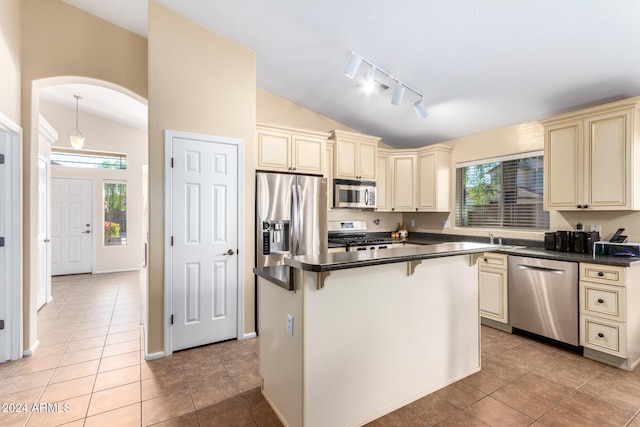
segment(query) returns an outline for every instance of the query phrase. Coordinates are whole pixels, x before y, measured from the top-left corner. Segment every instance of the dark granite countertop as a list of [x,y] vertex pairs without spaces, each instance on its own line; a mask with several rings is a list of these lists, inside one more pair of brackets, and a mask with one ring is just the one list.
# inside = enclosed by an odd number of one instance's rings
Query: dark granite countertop
[[500,249],[497,251],[513,255],[517,255],[521,256],[571,262],[582,262],[616,266],[629,267],[640,262],[640,258],[629,257],[607,256],[566,252],[553,251],[542,248],[515,248],[513,249]]
[[442,244],[413,246],[391,249],[345,252],[330,254],[324,254],[297,256],[290,258],[285,258],[285,264],[303,270],[317,272],[321,272],[386,264],[460,255],[478,253],[497,250],[497,245],[468,242],[451,242]]

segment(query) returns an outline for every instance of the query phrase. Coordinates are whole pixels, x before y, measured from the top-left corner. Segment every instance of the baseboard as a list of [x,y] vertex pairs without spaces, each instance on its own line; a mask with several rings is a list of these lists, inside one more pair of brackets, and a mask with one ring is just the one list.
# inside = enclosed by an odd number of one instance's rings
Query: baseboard
[[31,356],[39,346],[40,344],[39,340],[36,340],[34,344],[28,349],[23,352],[23,356]]
[[481,324],[487,326],[500,330],[505,332],[512,333],[512,327],[508,324],[501,323],[494,320],[485,318],[486,317],[481,317]]
[[256,332],[250,332],[252,333],[243,334],[242,338],[243,340],[248,339],[254,338],[258,336],[257,335]]
[[163,352],[157,352],[153,353],[145,354],[145,360],[149,361],[161,358],[165,356],[165,353]]

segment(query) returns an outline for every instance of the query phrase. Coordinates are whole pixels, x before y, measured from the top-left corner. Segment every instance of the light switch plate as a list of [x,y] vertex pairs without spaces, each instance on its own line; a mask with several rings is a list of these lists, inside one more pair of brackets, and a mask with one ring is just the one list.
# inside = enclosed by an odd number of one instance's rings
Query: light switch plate
[[591,226],[591,231],[600,233],[601,231],[601,226],[598,224],[594,224],[592,225]]
[[288,314],[287,317],[287,331],[290,336],[293,336],[294,323],[294,319],[292,315]]

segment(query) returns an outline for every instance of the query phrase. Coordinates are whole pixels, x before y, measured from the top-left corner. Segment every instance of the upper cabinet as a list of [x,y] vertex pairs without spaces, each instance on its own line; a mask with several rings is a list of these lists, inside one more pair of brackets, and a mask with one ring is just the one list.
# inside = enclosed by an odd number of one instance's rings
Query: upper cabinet
[[379,148],[377,153],[377,163],[376,192],[376,211],[391,211],[391,192],[389,187],[391,182],[391,165],[390,161],[391,157],[391,151],[386,149],[381,149]]
[[320,175],[325,174],[325,149],[328,133],[312,131],[285,126],[265,123],[257,123],[256,127],[257,131],[256,143],[257,149],[257,160],[256,169],[280,172],[289,172]]
[[377,192],[377,211],[411,212],[420,211],[427,212],[450,212],[451,166],[451,148],[444,146],[430,146],[417,150],[378,150]]
[[549,210],[640,210],[640,185],[634,185],[634,172],[640,170],[640,149],[634,146],[640,143],[640,122],[638,118],[640,98],[621,101],[558,116],[542,121],[545,136],[544,169],[544,208]]
[[346,179],[372,181],[376,181],[377,151],[377,146],[380,138],[343,131],[333,130],[330,137],[335,142],[334,151],[334,178],[341,179]]
[[451,210],[450,201],[452,158],[451,154],[452,150],[450,147],[440,146],[431,146],[418,150],[417,159],[416,200],[415,210],[427,212],[448,212]]

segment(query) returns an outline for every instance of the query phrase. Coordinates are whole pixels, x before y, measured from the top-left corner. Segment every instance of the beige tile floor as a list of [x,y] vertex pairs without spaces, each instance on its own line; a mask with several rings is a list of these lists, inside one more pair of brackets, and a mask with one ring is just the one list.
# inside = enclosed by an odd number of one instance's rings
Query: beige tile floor
[[[280,422],[259,391],[258,340],[231,341],[175,353],[171,356],[148,362],[144,360],[140,321],[140,273],[118,273],[106,275],[80,275],[53,279],[53,301],[41,309],[38,315],[40,348],[32,356],[0,365],[0,403],[14,404],[12,413],[0,412],[0,426],[98,426],[102,425],[117,426],[281,426]],[[640,427],[640,368],[632,372],[618,370],[535,341],[482,327],[483,370],[478,373],[404,407],[369,424],[373,426],[624,426]],[[41,412],[34,411],[33,402],[44,404]],[[26,411],[16,412],[16,405],[27,405]]]

